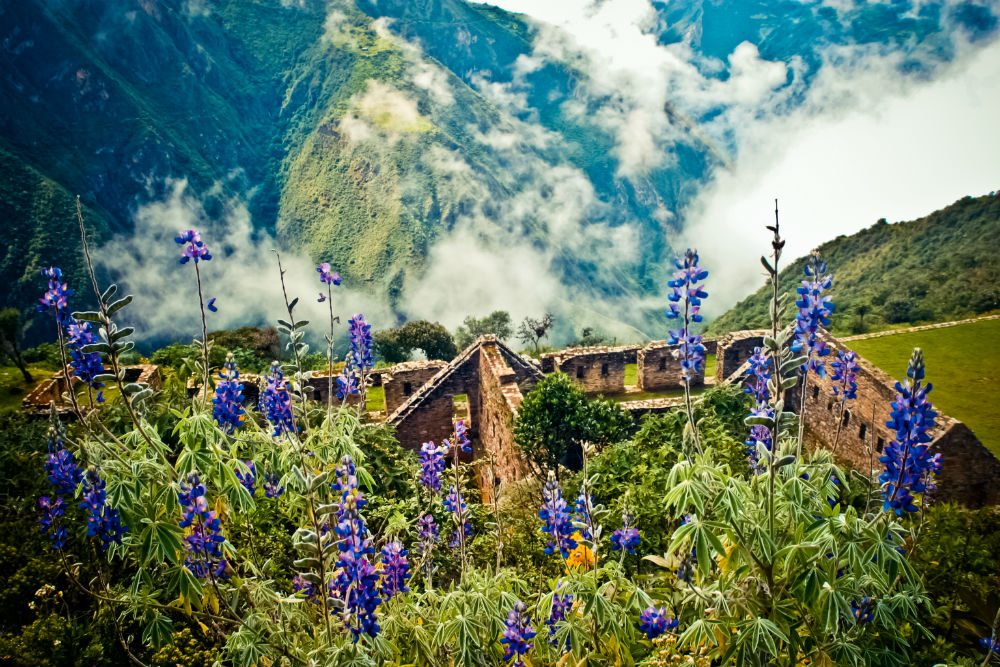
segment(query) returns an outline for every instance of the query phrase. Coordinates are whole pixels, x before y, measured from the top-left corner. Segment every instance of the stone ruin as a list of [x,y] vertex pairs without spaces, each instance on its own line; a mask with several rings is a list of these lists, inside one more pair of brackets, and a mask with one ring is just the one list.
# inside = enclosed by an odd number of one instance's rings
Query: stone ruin
[[[54,406],[58,416],[71,419],[74,415],[71,403],[64,398],[72,385],[74,392],[81,383],[68,368],[55,373],[52,377],[39,383],[22,401],[22,410],[29,416],[47,418],[50,414],[50,406]],[[162,375],[158,366],[153,364],[136,364],[124,368],[126,383],[145,383],[157,391],[162,385]],[[89,401],[79,400],[81,409],[90,410]]]

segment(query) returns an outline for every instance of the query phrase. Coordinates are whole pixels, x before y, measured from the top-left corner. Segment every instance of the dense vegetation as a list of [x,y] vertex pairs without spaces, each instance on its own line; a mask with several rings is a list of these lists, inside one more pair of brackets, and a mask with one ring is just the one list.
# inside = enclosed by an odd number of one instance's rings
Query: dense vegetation
[[[842,236],[821,245],[818,250],[837,271],[831,293],[838,306],[831,319],[834,334],[856,333],[884,328],[965,318],[1000,309],[1000,259],[994,249],[1000,245],[1000,193],[979,197],[967,197],[920,220],[890,224],[883,220],[854,235]],[[710,323],[708,331],[713,333],[765,327],[768,321],[769,288],[762,288]],[[796,286],[807,258],[801,258],[785,269],[782,279],[789,292]]]

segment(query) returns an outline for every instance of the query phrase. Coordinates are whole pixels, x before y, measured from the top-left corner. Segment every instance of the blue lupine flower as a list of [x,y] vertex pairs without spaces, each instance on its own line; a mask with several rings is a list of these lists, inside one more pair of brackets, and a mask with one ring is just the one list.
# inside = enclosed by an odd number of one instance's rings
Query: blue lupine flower
[[435,495],[440,491],[442,484],[441,475],[445,468],[445,461],[443,448],[436,446],[434,442],[427,442],[422,444],[419,456],[421,465],[420,482],[431,491]]
[[530,619],[527,613],[527,606],[519,600],[509,612],[505,624],[505,629],[500,643],[505,645],[504,661],[512,662],[513,667],[524,667],[524,655],[535,646],[531,641],[536,635],[534,628],[530,624]]
[[419,518],[417,523],[418,527],[418,541],[420,549],[422,563],[428,579],[434,570],[432,558],[434,548],[439,539],[439,528],[435,521],[434,517],[430,513],[426,513]]
[[196,263],[202,260],[209,261],[212,257],[207,247],[203,242],[199,231],[193,229],[189,229],[181,232],[175,239],[176,243],[184,246],[179,263],[184,264],[192,260]]
[[338,399],[342,400],[349,396],[358,395],[360,392],[360,386],[359,377],[350,363],[350,359],[345,364],[340,374],[336,379],[337,387],[336,394]]
[[863,624],[870,623],[874,618],[876,605],[876,601],[865,595],[860,601],[851,601],[852,614],[857,624]]
[[626,511],[623,515],[623,524],[622,528],[616,529],[610,538],[612,551],[618,551],[623,550],[630,554],[634,555],[640,543],[640,535],[638,530],[630,525],[631,521],[631,517]]
[[543,504],[539,512],[539,516],[544,522],[541,531],[549,535],[550,539],[544,550],[545,554],[551,555],[558,551],[564,559],[569,558],[569,553],[577,547],[577,542],[573,537],[574,531],[567,504],[562,495],[561,490],[552,473],[543,488]]
[[65,545],[69,533],[60,520],[65,514],[65,503],[62,497],[57,496],[53,498],[42,496],[38,500],[43,516],[39,519],[42,529],[42,533],[50,536],[54,550],[61,550]]
[[910,360],[905,383],[896,383],[896,399],[892,404],[891,420],[886,424],[896,432],[894,438],[885,449],[879,461],[886,466],[880,477],[884,502],[883,511],[892,510],[898,515],[918,511],[917,498],[933,486],[933,478],[941,467],[941,457],[930,453],[929,444],[932,440],[930,432],[935,426],[936,411],[926,397],[932,388],[932,384],[923,385],[925,371],[922,353],[919,348],[915,348]]
[[796,302],[798,309],[794,331],[794,341],[791,347],[793,352],[805,354],[807,358],[802,368],[803,372],[813,371],[821,377],[825,376],[826,370],[821,358],[828,355],[830,351],[818,336],[820,329],[829,326],[834,306],[829,296],[824,296],[824,292],[832,287],[832,275],[824,275],[828,267],[815,250],[811,255],[804,268],[806,278],[797,289],[798,298]]
[[833,394],[845,400],[853,400],[857,398],[857,382],[856,375],[860,367],[857,360],[857,353],[842,348],[837,350],[837,359],[831,362],[831,380],[833,384]]
[[682,258],[675,260],[675,264],[678,270],[667,284],[672,290],[668,297],[669,309],[665,316],[669,319],[681,319],[682,328],[669,331],[668,344],[678,346],[675,355],[681,362],[683,382],[690,383],[703,368],[706,350],[702,342],[702,336],[692,334],[690,324],[703,321],[700,312],[702,300],[708,296],[703,282],[709,274],[699,266],[699,258],[696,251],[688,249]]
[[56,494],[72,497],[82,479],[82,471],[75,462],[73,453],[66,450],[60,437],[55,428],[50,426],[48,436],[48,454],[44,466],[49,480],[55,488]]
[[42,270],[42,276],[48,280],[47,290],[39,300],[38,311],[43,312],[50,310],[54,312],[57,322],[61,325],[65,325],[70,318],[68,302],[68,297],[74,293],[62,279],[62,270],[57,267],[50,267]]
[[[756,347],[748,361],[747,376],[744,386],[744,392],[750,394],[755,399],[755,405],[751,410],[750,417],[756,417],[762,416],[772,418],[774,413],[773,409],[769,405],[770,399],[768,385],[773,367],[773,361],[763,348]],[[764,470],[759,464],[759,454],[757,443],[762,442],[766,449],[770,452],[772,435],[771,430],[765,425],[751,425],[749,435],[745,442],[748,456],[752,468],[758,472]]]
[[592,540],[594,536],[594,528],[591,513],[592,501],[590,495],[586,493],[584,485],[581,485],[580,493],[575,503],[573,519],[573,524],[583,524],[579,531],[581,538],[585,540]]
[[408,552],[399,541],[393,541],[386,544],[381,551],[382,563],[380,592],[385,600],[389,600],[398,593],[405,593],[409,591],[405,581],[411,577],[409,570],[409,564],[407,558]]
[[456,529],[453,533],[452,538],[449,544],[452,548],[460,547],[472,534],[472,529],[467,519],[467,506],[458,489],[454,486],[452,486],[446,498],[444,499],[443,504],[446,511],[452,514],[456,525]]
[[82,347],[99,342],[91,329],[90,322],[79,322],[69,316],[66,327],[67,339],[66,343],[70,358],[70,365],[73,370],[73,375],[85,384],[98,392],[98,402],[103,402],[104,398],[100,390],[105,386],[95,378],[105,372],[102,359],[98,352],[84,352]]
[[456,447],[463,453],[468,454],[472,454],[472,445],[467,433],[467,428],[463,420],[457,420],[454,426],[454,437]]
[[994,654],[1000,654],[1000,638],[996,638],[991,636],[992,637],[987,637],[981,638],[979,642],[983,649]]
[[376,615],[376,609],[380,602],[377,586],[379,576],[369,558],[374,552],[365,523],[359,512],[367,504],[358,488],[355,465],[350,457],[345,456],[337,470],[338,478],[331,488],[341,493],[338,505],[338,521],[335,531],[338,537],[339,558],[337,564],[339,570],[336,577],[330,584],[331,591],[343,604],[344,620],[356,643],[362,633],[374,637],[380,630]]
[[239,482],[247,491],[252,497],[255,493],[256,489],[256,468],[254,463],[251,459],[244,462],[248,469],[246,473],[236,470],[235,474]]
[[214,313],[218,312],[218,307],[214,304],[216,304],[217,297],[212,297],[207,301],[206,306],[208,310]]
[[87,511],[87,537],[98,537],[103,552],[112,544],[121,544],[123,536],[127,531],[127,527],[122,523],[120,512],[107,503],[106,483],[92,467],[83,478],[83,498],[79,506]]
[[545,622],[549,628],[548,632],[550,644],[557,645],[557,642],[551,637],[556,633],[558,624],[565,620],[567,614],[572,608],[574,600],[574,595],[567,593],[565,594],[553,593],[552,604],[549,618]]
[[228,353],[223,369],[218,373],[219,381],[216,386],[213,401],[213,415],[220,428],[227,434],[232,434],[243,422],[245,418],[245,411],[243,407],[243,383],[239,381],[239,374],[233,353]]
[[214,511],[209,509],[205,495],[207,490],[196,473],[191,473],[180,485],[178,500],[182,508],[182,518],[179,524],[181,528],[189,528],[190,532],[185,539],[185,548],[187,555],[185,562],[186,567],[198,578],[228,579],[228,563],[221,548],[225,540],[221,530],[221,522]]
[[677,628],[679,624],[678,620],[667,615],[666,607],[657,608],[654,606],[650,606],[643,611],[640,616],[640,620],[639,629],[647,635],[647,638],[652,640],[668,631]]
[[284,492],[285,488],[279,484],[279,476],[273,472],[264,473],[262,487],[265,493],[265,497],[271,499],[275,499],[281,496]]
[[283,374],[279,363],[275,360],[271,366],[269,374],[266,378],[266,386],[260,397],[260,409],[274,429],[273,433],[274,437],[279,437],[285,433],[290,433],[294,431],[291,397],[288,388],[288,383]]
[[366,322],[362,314],[357,314],[349,319],[350,351],[352,366],[359,369],[362,373],[374,365],[373,356],[373,340],[371,332],[371,325]]
[[296,574],[292,580],[292,586],[293,594],[300,594],[307,599],[318,603],[316,596],[317,588],[314,584],[300,575]]
[[316,270],[320,275],[320,279],[322,283],[330,285],[339,286],[342,281],[341,277],[338,272],[331,270],[331,264],[324,262],[318,266]]

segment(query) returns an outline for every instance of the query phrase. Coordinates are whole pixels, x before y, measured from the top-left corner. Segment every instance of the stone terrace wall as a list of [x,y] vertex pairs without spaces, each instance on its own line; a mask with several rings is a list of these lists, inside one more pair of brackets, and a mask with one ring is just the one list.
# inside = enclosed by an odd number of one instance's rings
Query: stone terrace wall
[[[664,341],[654,341],[637,352],[637,384],[639,389],[643,391],[652,391],[682,387],[682,370],[680,362],[673,355],[675,347],[669,345]],[[695,379],[692,385],[699,385],[704,383],[704,370]]]
[[[39,383],[22,401],[22,410],[32,416],[48,416],[50,411],[50,403],[55,404],[57,412],[61,416],[73,416],[72,405],[63,400],[63,396],[69,389],[68,376],[74,387],[80,382],[76,378],[72,377],[71,372],[58,371],[50,378]],[[163,377],[158,365],[152,364],[136,364],[124,368],[126,382],[131,383],[135,382],[148,384],[153,390],[158,390],[162,387]],[[79,405],[85,413],[89,408],[86,399]]]
[[514,428],[523,396],[516,372],[511,368],[498,348],[485,344],[480,350],[479,380],[479,438],[482,445],[477,461],[476,470],[479,487],[482,491],[484,503],[492,502],[495,493],[505,485],[528,477],[531,473],[530,466],[514,440]]
[[[830,377],[820,378],[811,373],[805,393],[805,422],[812,441],[832,450],[836,441],[836,456],[858,470],[866,472],[879,466],[878,457],[895,434],[886,424],[891,415],[891,403],[895,398],[895,379],[859,356],[858,387],[857,397],[842,414],[839,400],[833,394]],[[984,447],[965,424],[939,413],[932,447],[943,454],[943,465],[938,477],[938,488],[934,499],[960,502],[973,507],[1000,502],[1000,487],[994,481],[1000,477],[1000,461]],[[844,345],[829,335],[824,337],[831,349],[831,357]]]
[[596,393],[615,394],[624,392],[624,383],[625,365],[636,362],[640,346],[636,345],[627,346],[576,348],[568,348],[558,352],[542,355],[542,370],[546,372],[560,371],[568,375],[587,393]]
[[715,376],[717,385],[721,385],[745,364],[753,352],[754,348],[763,345],[763,337],[768,333],[764,330],[745,331],[733,332],[719,338],[717,342],[716,372]]
[[407,398],[417,392],[420,388],[443,368],[447,366],[447,362],[436,360],[428,361],[406,362],[382,370],[381,378],[385,393],[386,414],[391,414],[405,402]]

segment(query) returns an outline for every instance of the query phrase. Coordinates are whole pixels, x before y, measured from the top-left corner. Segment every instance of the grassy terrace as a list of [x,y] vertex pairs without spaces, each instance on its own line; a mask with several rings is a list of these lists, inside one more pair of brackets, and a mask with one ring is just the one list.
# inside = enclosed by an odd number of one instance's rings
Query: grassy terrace
[[914,346],[923,348],[927,369],[927,378],[935,386],[929,397],[941,411],[966,423],[992,452],[1000,457],[1000,321],[992,320],[921,332],[907,333],[851,342],[850,347],[877,366],[897,379],[904,377],[909,357]]

